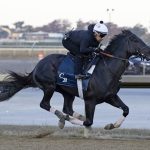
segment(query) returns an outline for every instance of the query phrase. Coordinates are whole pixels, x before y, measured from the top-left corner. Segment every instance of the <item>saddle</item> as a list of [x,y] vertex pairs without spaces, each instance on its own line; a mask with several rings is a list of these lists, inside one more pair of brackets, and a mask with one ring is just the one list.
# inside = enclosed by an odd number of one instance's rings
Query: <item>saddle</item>
[[[74,62],[75,56],[69,53],[68,53],[64,59],[59,66],[58,71],[57,78],[57,82],[55,82],[59,85],[61,85],[77,88],[77,79],[75,77]],[[88,73],[92,75],[92,74],[97,63],[99,59],[99,57],[94,54],[93,55],[87,56],[84,57],[83,71]],[[86,92],[87,89],[90,78],[90,77],[82,80],[82,84],[83,90],[85,90]]]

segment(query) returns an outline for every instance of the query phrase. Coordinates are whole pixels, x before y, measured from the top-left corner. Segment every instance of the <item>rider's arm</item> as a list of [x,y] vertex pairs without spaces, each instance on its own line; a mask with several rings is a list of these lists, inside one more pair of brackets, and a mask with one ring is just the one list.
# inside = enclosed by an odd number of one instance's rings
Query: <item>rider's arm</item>
[[80,46],[80,51],[81,53],[85,53],[94,52],[95,48],[93,47],[89,47],[89,40],[87,39],[85,39],[81,41]]

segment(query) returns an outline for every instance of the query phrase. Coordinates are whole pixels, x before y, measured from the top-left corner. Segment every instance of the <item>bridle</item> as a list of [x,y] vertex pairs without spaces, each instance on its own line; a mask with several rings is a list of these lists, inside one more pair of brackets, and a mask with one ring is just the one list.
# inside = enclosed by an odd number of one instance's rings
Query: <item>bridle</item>
[[[108,66],[103,56],[104,56],[115,59],[120,60],[125,62],[126,65],[129,61],[129,59],[119,57],[103,51],[100,51],[98,55],[102,55],[103,61],[105,65],[106,67],[107,65],[107,67],[114,76],[117,77],[117,75],[113,73],[109,67]],[[138,50],[136,51],[138,55],[134,57],[130,58],[132,59],[139,58],[137,57],[141,58],[141,62],[142,61],[146,58],[145,54],[144,54],[140,52],[142,51]],[[127,39],[128,41],[128,51],[130,49],[129,44],[129,39]],[[146,48],[146,47],[145,45],[142,49],[142,50]]]
[[[101,51],[98,53],[108,57],[120,60],[125,61],[130,61],[128,59],[119,57],[116,56],[102,51]],[[130,59],[141,58],[142,61],[145,61],[143,60],[147,58],[146,57],[145,54],[141,53],[138,49],[137,51],[138,55],[134,57],[133,57]],[[143,48],[144,49],[146,46]]]
[[[138,55],[137,57],[141,58],[141,61],[145,61],[143,60],[147,58],[148,57],[144,55],[146,54],[141,53],[138,49],[137,51]],[[144,46],[142,49],[142,50],[146,48],[148,46]]]
[[118,57],[114,55],[104,52],[100,51],[100,55],[101,54],[108,57],[120,60],[124,61],[128,61],[128,59]]
[[[129,60],[125,58],[123,58],[110,54],[106,52],[101,51],[98,53],[108,57],[116,59],[123,61],[124,61],[128,62]],[[146,54],[141,53],[141,51],[139,50],[136,51],[138,55],[134,57],[130,58],[132,59],[137,58],[141,58],[141,61],[144,61],[144,59],[148,58],[144,55]],[[130,49],[129,46],[129,38],[131,35],[127,37],[128,45],[128,51]],[[141,48],[141,50],[145,49],[147,46],[143,46],[145,47]]]

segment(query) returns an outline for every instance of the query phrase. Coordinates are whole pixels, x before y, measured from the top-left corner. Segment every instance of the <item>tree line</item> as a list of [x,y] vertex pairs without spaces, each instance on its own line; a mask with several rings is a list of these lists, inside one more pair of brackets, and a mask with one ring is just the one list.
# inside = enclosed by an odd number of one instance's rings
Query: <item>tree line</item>
[[[23,21],[19,21],[14,23],[14,28],[10,28],[9,26],[1,26],[0,31],[0,38],[7,38],[9,33],[8,34],[8,30],[9,30],[13,33],[13,32],[17,33],[16,32],[22,33],[29,32],[37,32],[39,31],[51,33],[64,33],[68,31],[73,29],[73,28],[78,30],[87,29],[88,25],[94,23],[95,23],[95,21],[91,21],[85,22],[81,20],[78,20],[76,23],[76,27],[73,27],[71,22],[69,20],[65,19],[64,20],[60,19],[55,19],[57,20],[54,20],[45,25],[37,27],[33,27],[32,25],[25,25],[25,22]],[[148,29],[141,24],[138,24],[133,27],[120,27],[116,24],[112,22],[109,22],[105,24],[108,26],[109,30],[109,37],[111,38],[112,36],[117,34],[121,32],[121,30],[126,29],[132,30],[131,31],[142,39],[149,45],[150,45],[150,34],[148,31]],[[7,30],[5,29],[9,29]]]

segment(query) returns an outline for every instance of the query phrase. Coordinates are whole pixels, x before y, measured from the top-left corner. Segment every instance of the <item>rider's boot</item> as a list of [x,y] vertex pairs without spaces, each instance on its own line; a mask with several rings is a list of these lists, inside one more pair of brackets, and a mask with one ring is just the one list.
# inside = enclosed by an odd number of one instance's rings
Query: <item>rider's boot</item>
[[75,60],[75,78],[78,79],[86,79],[90,77],[90,74],[88,73],[84,73],[83,70],[83,61],[81,57],[76,57]]

